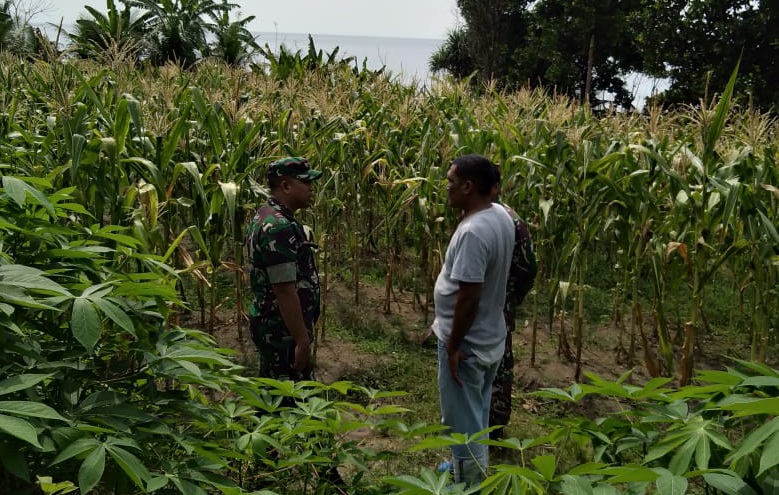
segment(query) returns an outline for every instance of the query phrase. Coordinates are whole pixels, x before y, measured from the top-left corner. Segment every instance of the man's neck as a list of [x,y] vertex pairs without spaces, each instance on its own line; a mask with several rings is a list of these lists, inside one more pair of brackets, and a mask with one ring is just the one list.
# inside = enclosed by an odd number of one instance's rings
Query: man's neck
[[491,207],[492,203],[489,198],[475,198],[467,204],[463,209],[463,218],[467,217],[478,212],[485,210]]
[[296,212],[295,211],[291,206],[288,201],[285,201],[285,199],[279,197],[279,196],[271,194],[271,198],[276,202],[282,205],[283,206],[292,213]]

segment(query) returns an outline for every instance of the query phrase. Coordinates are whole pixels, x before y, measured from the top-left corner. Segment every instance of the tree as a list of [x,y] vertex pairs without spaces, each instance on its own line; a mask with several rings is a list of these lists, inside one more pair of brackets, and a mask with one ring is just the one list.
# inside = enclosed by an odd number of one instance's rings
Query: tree
[[518,81],[526,80],[531,86],[553,87],[557,91],[594,104],[598,103],[597,92],[612,93],[614,102],[625,108],[630,108],[633,96],[625,87],[624,78],[627,73],[640,68],[643,62],[633,41],[633,26],[628,20],[640,6],[638,1],[630,0],[603,0],[596,2],[577,0],[544,0],[534,5],[528,35],[522,47],[515,52],[512,78]]
[[[211,54],[232,66],[239,66],[250,62],[253,55],[259,48],[255,37],[247,27],[256,17],[251,16],[233,21],[230,17],[229,8],[225,8],[213,18],[216,41],[211,48]],[[227,5],[226,0],[223,0],[223,4]]]
[[467,26],[465,36],[469,46],[469,50],[482,79],[486,80],[495,79],[504,80],[507,72],[512,53],[516,47],[520,45],[525,38],[525,28],[527,24],[528,0],[458,0],[458,6]]
[[162,65],[168,62],[175,62],[186,68],[192,66],[198,59],[209,54],[209,47],[207,41],[207,34],[216,32],[218,27],[206,20],[219,18],[221,13],[228,12],[238,5],[212,0],[125,0],[126,5],[139,8],[149,13],[149,58],[154,65]]
[[445,69],[460,79],[472,72],[462,69],[462,62],[470,60],[479,80],[495,78],[504,86],[526,85],[546,88],[598,106],[610,100],[624,108],[630,108],[633,96],[625,85],[626,75],[637,72],[670,79],[670,89],[655,100],[665,104],[696,103],[702,98],[707,99],[726,85],[732,69],[741,60],[741,70],[736,90],[751,103],[765,110],[779,108],[779,42],[779,4],[774,0],[602,0],[595,2],[580,0],[457,0],[466,26],[448,38],[431,60],[434,68]]
[[0,6],[0,50],[8,51],[17,55],[30,56],[39,55],[48,48],[49,41],[38,28],[33,27],[33,19],[50,8],[50,2],[34,2],[30,0],[5,0]]
[[528,23],[528,0],[458,0],[458,6],[465,24],[450,31],[444,43],[431,57],[429,62],[431,70],[445,70],[455,77],[461,79],[476,72],[476,81],[494,80],[503,85],[509,83],[513,52],[525,42]]
[[524,0],[459,0],[458,5],[467,26],[452,34],[431,60],[439,68],[444,68],[457,77],[464,77],[463,72],[470,58],[480,80],[497,79],[501,84],[511,86],[528,85],[534,87],[546,87],[582,100],[594,101],[597,91],[612,93],[618,105],[630,107],[632,96],[624,85],[624,74],[641,66],[642,62],[636,46],[632,41],[633,29],[628,21],[640,4],[639,0],[605,0],[597,2],[561,0],[543,0],[535,2]]
[[[702,98],[711,98],[713,93],[725,87],[731,72],[740,60],[741,69],[737,85],[737,93],[746,94],[752,103],[764,109],[779,108],[779,92],[775,83],[779,77],[779,37],[775,28],[779,21],[779,8],[775,0],[694,0],[690,2],[673,2],[664,6],[661,1],[653,6],[655,16],[668,18],[676,22],[665,27],[662,34],[668,41],[658,48],[653,57],[661,59],[669,66],[668,75],[671,80],[670,88],[658,99],[667,104],[696,103]],[[661,12],[670,8],[671,12]]]
[[144,37],[147,31],[146,24],[150,16],[149,12],[142,15],[133,15],[129,5],[125,5],[124,9],[120,12],[113,0],[106,0],[107,13],[102,13],[90,6],[84,6],[92,18],[82,17],[76,21],[75,32],[68,34],[78,55],[85,58],[101,58],[105,53],[125,54],[136,60],[142,55],[144,46]]
[[770,108],[779,113],[779,90],[776,83],[779,79],[779,34],[776,28],[779,23],[779,4],[775,1],[764,0],[760,2],[760,6],[756,21],[752,28],[756,30],[753,34],[755,40],[754,44],[744,50],[752,56],[742,60],[742,67],[746,62],[748,65],[745,71],[751,84],[749,88],[750,97],[753,103],[765,109]]
[[429,62],[429,67],[431,71],[446,71],[454,77],[458,79],[463,79],[472,73],[476,70],[475,61],[471,55],[467,40],[468,34],[465,27],[459,26],[449,31],[443,45],[438,48],[431,56]]
[[9,12],[10,8],[10,1],[6,0],[3,4],[0,5],[0,45],[5,40],[8,35],[13,28],[13,20]]
[[10,12],[10,1],[6,0],[0,7],[0,47],[5,48],[7,41],[14,29],[14,22]]

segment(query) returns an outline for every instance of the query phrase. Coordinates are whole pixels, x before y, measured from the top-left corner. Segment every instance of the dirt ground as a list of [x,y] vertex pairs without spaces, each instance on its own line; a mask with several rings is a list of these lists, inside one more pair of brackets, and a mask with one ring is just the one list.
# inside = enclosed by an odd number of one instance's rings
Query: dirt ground
[[[571,354],[567,357],[558,353],[560,326],[559,320],[553,322],[551,331],[547,321],[537,321],[535,359],[531,364],[531,344],[533,340],[533,321],[526,319],[517,322],[517,333],[514,338],[515,354],[515,374],[518,390],[533,390],[544,387],[567,387],[573,383],[576,366],[572,356],[575,351],[573,341],[569,342]],[[640,338],[635,340],[635,358],[629,363],[625,354],[630,342],[626,330],[622,331],[613,324],[594,326],[589,324],[585,331],[585,341],[582,351],[582,370],[607,379],[615,379],[628,370],[634,369],[628,382],[638,384],[647,381],[650,377],[643,362],[643,351]],[[405,293],[394,293],[390,316],[384,313],[384,288],[365,284],[361,288],[359,310],[365,317],[382,324],[401,325],[406,328],[406,338],[421,341],[426,333],[423,314],[418,304],[413,304],[411,294]],[[340,379],[347,368],[359,367],[361,363],[367,366],[375,366],[381,357],[359,349],[357,345],[328,334],[325,339],[317,344],[317,379],[325,383],[331,383]],[[251,363],[254,355],[254,345],[248,337],[248,330],[245,325],[239,334],[236,311],[221,311],[214,335],[220,345],[235,350],[243,363]],[[334,286],[328,290],[328,301],[331,306],[353,304],[351,292],[342,286]],[[571,334],[570,322],[566,321],[566,331]],[[344,356],[349,356],[349,363],[345,361]]]
[[[371,366],[380,360],[378,356],[360,350],[357,345],[351,342],[331,337],[327,337],[323,342],[317,342],[316,355],[317,366],[316,371],[316,379],[323,383],[329,384],[340,380],[347,368],[351,369],[362,365]],[[220,346],[235,350],[241,363],[253,363],[255,359],[255,346],[248,334],[248,330],[245,323],[241,332],[239,333],[236,314],[221,313],[213,335]],[[346,356],[351,357],[347,362]]]

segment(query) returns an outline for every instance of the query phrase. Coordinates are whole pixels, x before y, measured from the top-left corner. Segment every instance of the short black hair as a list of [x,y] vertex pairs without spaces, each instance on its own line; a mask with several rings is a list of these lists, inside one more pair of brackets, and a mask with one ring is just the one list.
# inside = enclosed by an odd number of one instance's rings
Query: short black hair
[[456,165],[455,174],[458,178],[465,180],[470,180],[475,186],[477,192],[482,196],[489,196],[494,185],[498,183],[496,179],[496,165],[484,156],[476,154],[468,154],[456,158],[452,161],[452,165]]
[[496,184],[500,184],[501,180],[501,174],[499,166],[495,164],[493,164],[494,182]]
[[269,175],[268,178],[268,185],[271,190],[278,189],[281,185],[281,183],[286,177],[275,175]]

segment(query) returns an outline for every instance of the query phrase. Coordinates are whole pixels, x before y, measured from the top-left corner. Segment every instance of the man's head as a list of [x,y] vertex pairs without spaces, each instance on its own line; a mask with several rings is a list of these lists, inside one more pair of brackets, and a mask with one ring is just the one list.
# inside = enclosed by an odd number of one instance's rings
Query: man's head
[[307,159],[300,157],[287,157],[271,163],[268,170],[268,184],[274,197],[293,211],[312,205],[313,193],[312,181],[321,177],[323,172],[311,169]]
[[497,165],[493,164],[494,182],[491,192],[490,196],[492,202],[497,202],[500,191],[501,174],[500,169]]
[[495,165],[482,155],[470,154],[454,159],[447,174],[449,202],[451,206],[466,209],[470,204],[490,202],[493,188],[497,182],[495,171]]

